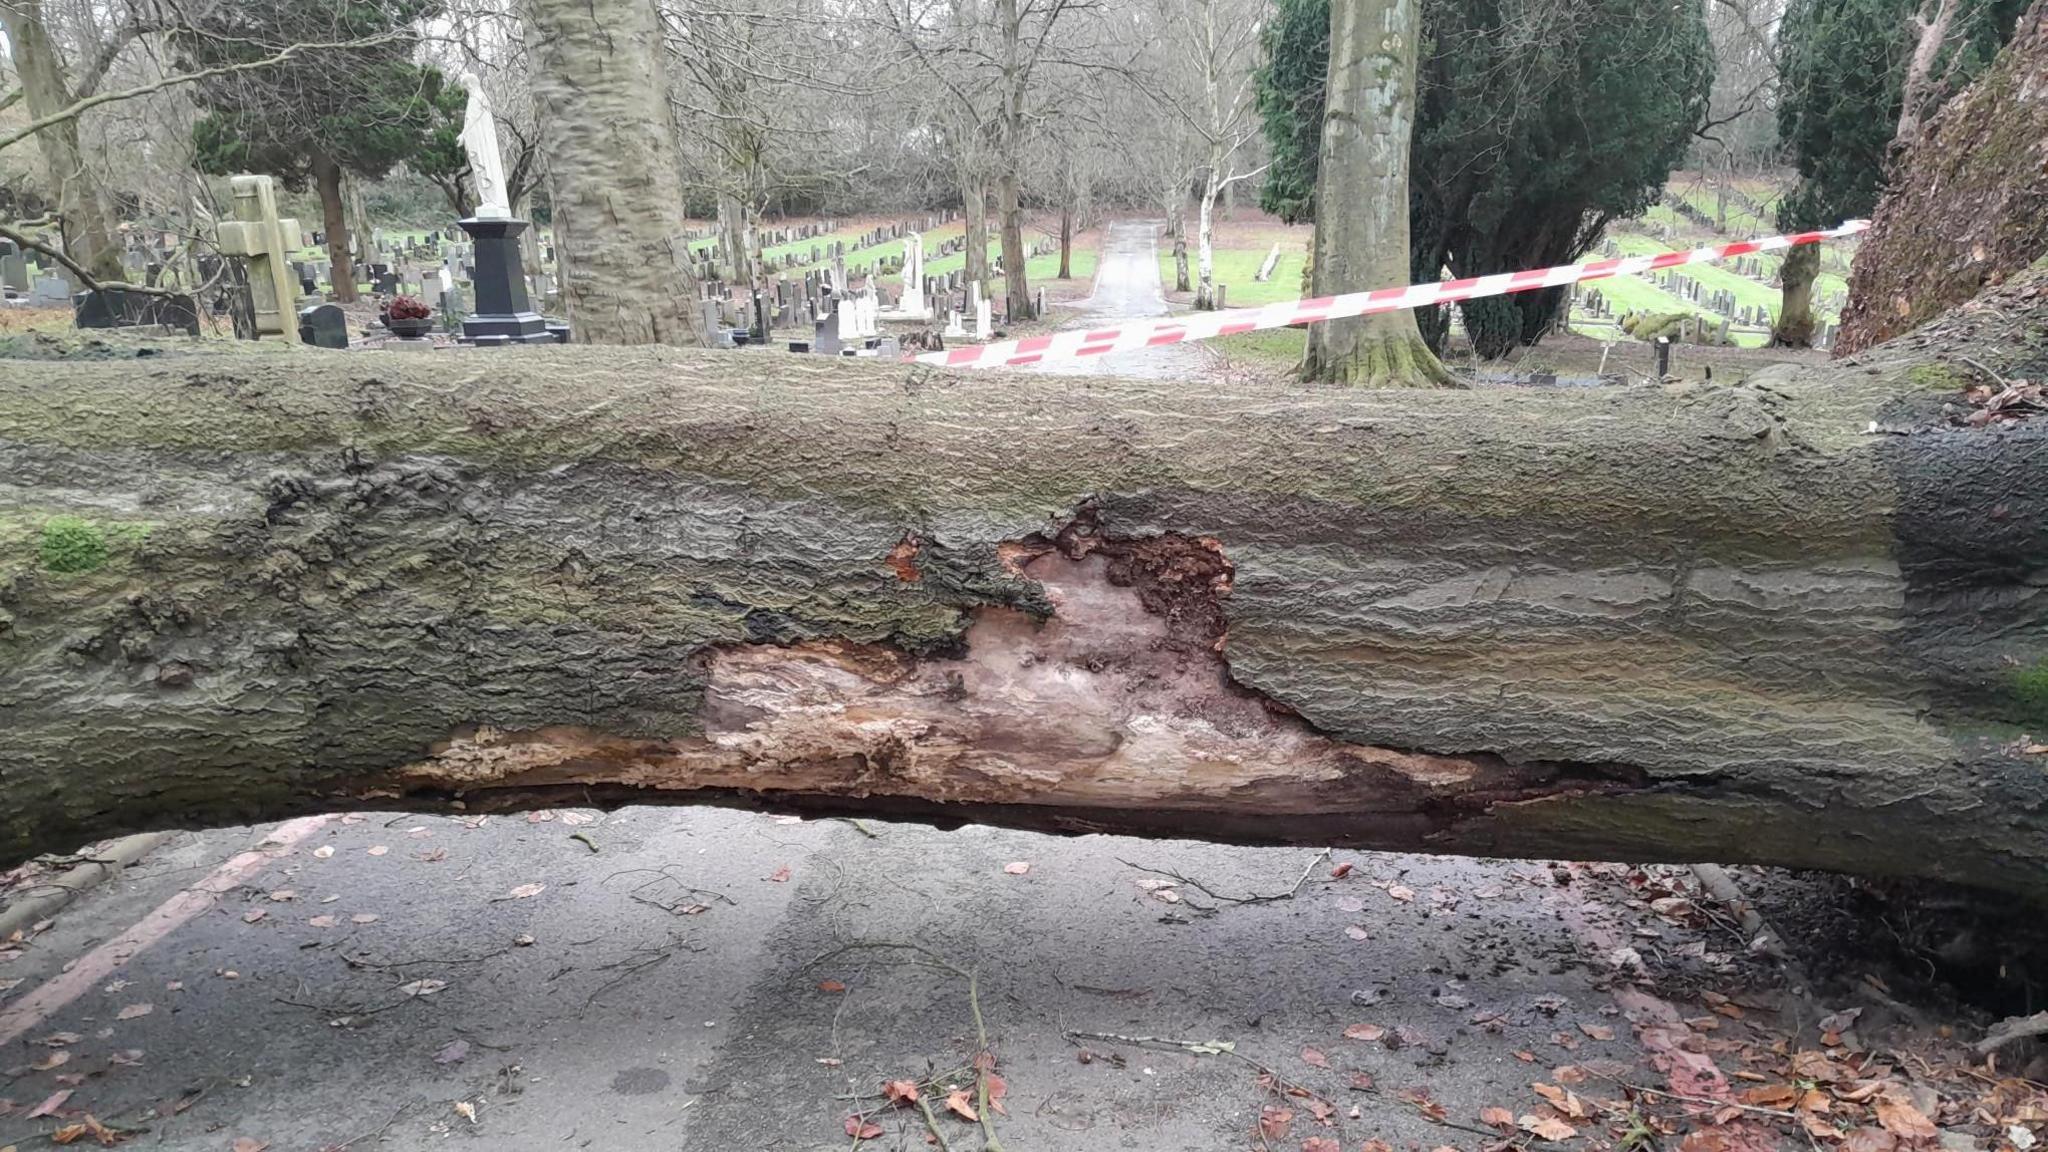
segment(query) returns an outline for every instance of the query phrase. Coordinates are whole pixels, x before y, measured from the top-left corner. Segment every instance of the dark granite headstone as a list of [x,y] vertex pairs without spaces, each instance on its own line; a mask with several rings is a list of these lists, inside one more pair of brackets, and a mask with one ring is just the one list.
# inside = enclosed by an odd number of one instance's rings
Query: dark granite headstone
[[200,334],[197,310],[194,300],[189,294],[167,296],[116,289],[102,289],[77,293],[72,299],[75,327],[82,329],[105,329],[138,326],[159,326],[179,329],[194,337]]
[[299,333],[301,341],[310,346],[333,349],[345,349],[349,346],[346,315],[338,305],[322,304],[299,311]]

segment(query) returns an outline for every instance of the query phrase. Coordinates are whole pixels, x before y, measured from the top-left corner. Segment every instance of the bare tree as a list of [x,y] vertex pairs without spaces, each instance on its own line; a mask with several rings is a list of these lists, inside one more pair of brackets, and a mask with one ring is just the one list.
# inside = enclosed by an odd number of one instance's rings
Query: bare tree
[[0,25],[6,33],[11,61],[20,80],[19,93],[32,120],[45,124],[36,134],[58,213],[60,229],[68,256],[97,282],[117,281],[123,276],[121,254],[114,237],[110,216],[89,173],[81,145],[78,117],[62,113],[90,94],[113,60],[110,54],[98,58],[75,89],[66,76],[67,68],[47,21],[43,0],[5,0],[0,3]]
[[[1263,172],[1267,165],[1246,163],[1247,147],[1260,137],[1254,110],[1252,83],[1260,26],[1270,13],[1270,0],[1161,0],[1160,15],[1166,41],[1174,47],[1158,96],[1172,112],[1184,119],[1199,143],[1202,185],[1198,199],[1196,308],[1215,307],[1214,222],[1217,199],[1228,189]],[[1180,291],[1186,289],[1184,237],[1176,229],[1176,257]]]

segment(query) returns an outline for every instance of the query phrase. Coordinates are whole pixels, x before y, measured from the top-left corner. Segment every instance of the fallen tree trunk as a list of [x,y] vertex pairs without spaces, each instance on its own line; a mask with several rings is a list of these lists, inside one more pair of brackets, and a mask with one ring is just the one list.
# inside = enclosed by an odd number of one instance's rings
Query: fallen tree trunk
[[[1485,854],[1756,862],[1946,877],[2048,894],[2048,766],[2017,738],[2048,730],[2048,423],[1954,427],[1940,415],[1956,381],[1933,351],[1861,368],[1774,370],[1744,386],[1440,393],[1284,389],[977,375],[761,354],[569,347],[416,358],[311,353],[0,366],[0,860],[127,830],[241,821],[335,808],[726,803],[1031,827]],[[2010,368],[2041,347],[1977,333],[1971,355]]]

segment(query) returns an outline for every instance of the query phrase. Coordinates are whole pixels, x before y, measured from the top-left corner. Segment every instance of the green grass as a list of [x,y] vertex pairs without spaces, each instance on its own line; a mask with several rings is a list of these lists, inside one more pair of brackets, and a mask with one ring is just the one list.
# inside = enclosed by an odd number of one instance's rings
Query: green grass
[[[1257,271],[1270,251],[1270,247],[1255,250],[1215,249],[1213,255],[1215,282],[1226,287],[1225,303],[1228,308],[1247,307],[1294,300],[1301,297],[1301,273],[1307,256],[1300,244],[1283,241],[1272,279],[1262,283],[1256,280]],[[1175,282],[1174,260],[1170,248],[1159,255],[1161,282],[1170,288]],[[1195,250],[1191,246],[1189,254],[1191,283],[1199,277]]]
[[1307,333],[1306,328],[1281,328],[1244,333],[1218,338],[1209,342],[1221,353],[1234,361],[1257,363],[1284,368],[1291,368],[1300,363],[1305,352]]

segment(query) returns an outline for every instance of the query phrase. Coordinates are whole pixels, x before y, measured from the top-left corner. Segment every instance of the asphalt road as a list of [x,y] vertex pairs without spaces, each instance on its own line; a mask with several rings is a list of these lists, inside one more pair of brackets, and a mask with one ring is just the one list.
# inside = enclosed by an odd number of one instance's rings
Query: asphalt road
[[[1063,328],[1102,327],[1129,320],[1169,315],[1159,271],[1157,242],[1161,221],[1114,221],[1107,225],[1092,296],[1075,304],[1075,315],[1063,324]],[[1082,359],[1051,360],[1038,365],[1037,370],[1055,374],[1076,375],[1108,375],[1142,379],[1192,378],[1203,369],[1205,352],[1195,345],[1177,344]]]
[[[250,828],[189,835],[75,906],[0,967],[0,1036],[0,1095],[15,1101],[0,1138],[26,1149],[81,1115],[143,1131],[139,1147],[229,1150],[237,1137],[282,1149],[435,1147],[468,1139],[493,1149],[845,1149],[849,1113],[874,1111],[882,1148],[927,1147],[917,1111],[881,1108],[880,1085],[897,1077],[969,1084],[977,1001],[1008,1097],[995,1129],[1007,1150],[1251,1148],[1261,1107],[1278,1102],[1296,1113],[1286,1149],[1310,1135],[1477,1148],[1482,1141],[1424,1118],[1417,1091],[1469,1126],[1487,1105],[1529,1108],[1532,1067],[1596,1058],[1636,1066],[1640,1056],[1606,991],[1611,947],[1635,930],[1586,880],[1560,887],[1547,865],[1285,850],[835,821],[803,823],[708,809],[636,809],[527,818],[399,815],[321,824],[106,975],[81,981],[100,949],[259,839]],[[1274,1097],[1254,1063],[1328,1101],[1329,1127],[1316,1124],[1304,1098]],[[944,1113],[936,1120],[953,1148],[982,1147],[975,1125]],[[37,988],[69,980],[79,994],[49,1012],[32,1012]],[[54,1118],[23,1114],[69,1086]],[[1356,1023],[1386,1030],[1376,1043],[1344,1037]],[[1180,1043],[1229,1042],[1231,1053],[1199,1052]]]

